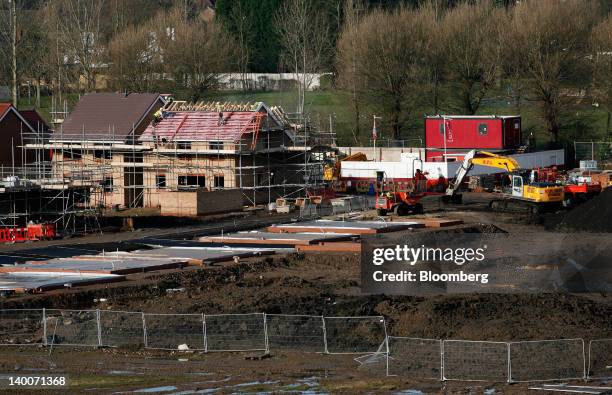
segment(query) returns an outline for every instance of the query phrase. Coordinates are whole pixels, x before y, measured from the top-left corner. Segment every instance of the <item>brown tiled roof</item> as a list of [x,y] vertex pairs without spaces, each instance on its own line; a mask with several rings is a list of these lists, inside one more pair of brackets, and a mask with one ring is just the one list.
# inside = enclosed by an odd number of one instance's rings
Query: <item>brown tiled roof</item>
[[158,93],[132,93],[128,94],[118,93],[91,93],[82,96],[74,109],[60,127],[55,130],[54,138],[60,138],[60,133],[65,138],[70,138],[69,136],[84,136],[91,139],[112,135],[118,140],[122,140],[131,135],[133,128],[138,129],[141,123],[146,120],[163,103]]

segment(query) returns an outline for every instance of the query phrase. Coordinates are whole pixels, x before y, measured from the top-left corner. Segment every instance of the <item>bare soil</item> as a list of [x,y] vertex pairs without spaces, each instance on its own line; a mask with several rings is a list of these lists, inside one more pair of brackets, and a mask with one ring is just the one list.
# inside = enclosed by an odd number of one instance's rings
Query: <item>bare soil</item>
[[[130,282],[94,286],[12,298],[0,301],[0,308],[92,308],[165,313],[246,313],[255,312],[338,316],[381,315],[386,316],[391,336],[498,341],[570,338],[608,338],[612,336],[612,296],[607,294],[516,294],[443,295],[428,297],[362,295],[360,291],[359,255],[350,253],[313,253],[305,255],[296,254],[244,260],[239,263],[129,276]],[[382,367],[360,369],[352,357],[315,354],[275,353],[269,359],[247,360],[243,354],[162,353],[140,350],[98,350],[57,347],[49,357],[49,349],[34,347],[3,347],[0,359],[0,372],[33,372],[25,369],[41,369],[46,373],[66,372],[74,378],[72,392],[99,392],[140,389],[168,385],[180,390],[220,388],[221,393],[305,390],[334,393],[388,393],[417,388],[425,393],[481,393],[488,388],[495,388],[498,393],[520,394],[528,391],[526,384],[437,382],[385,376]],[[436,200],[426,202],[427,215],[463,219],[466,223],[490,225],[511,233],[538,232],[545,230],[541,218],[526,214],[492,213],[486,209],[486,197],[473,193],[462,206],[442,208]],[[183,292],[166,293],[169,288],[184,288]],[[104,304],[93,301],[106,298]]]

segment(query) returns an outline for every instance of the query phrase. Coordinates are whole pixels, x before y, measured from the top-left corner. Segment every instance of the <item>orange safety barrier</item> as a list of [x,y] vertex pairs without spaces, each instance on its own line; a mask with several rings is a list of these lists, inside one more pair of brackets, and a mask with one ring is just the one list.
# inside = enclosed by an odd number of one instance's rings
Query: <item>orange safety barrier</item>
[[10,227],[0,228],[0,242],[18,242],[30,240],[52,239],[56,237],[55,226],[54,224],[30,224],[24,228],[23,227],[15,228]]

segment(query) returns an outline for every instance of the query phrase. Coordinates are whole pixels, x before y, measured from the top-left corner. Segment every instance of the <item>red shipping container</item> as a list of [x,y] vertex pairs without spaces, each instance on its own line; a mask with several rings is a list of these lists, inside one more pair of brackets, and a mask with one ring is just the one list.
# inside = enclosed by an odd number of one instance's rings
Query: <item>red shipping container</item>
[[[431,116],[425,117],[425,148],[480,149],[499,150],[516,148],[522,145],[521,124],[521,116],[444,116]],[[444,121],[446,121],[446,131],[444,127]],[[446,143],[444,138],[446,132]]]

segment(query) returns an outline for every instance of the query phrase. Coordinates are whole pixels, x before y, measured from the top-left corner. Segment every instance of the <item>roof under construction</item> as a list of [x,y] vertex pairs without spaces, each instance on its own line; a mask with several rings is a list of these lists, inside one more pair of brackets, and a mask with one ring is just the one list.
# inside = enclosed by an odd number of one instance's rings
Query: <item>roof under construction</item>
[[269,130],[282,128],[285,123],[281,117],[281,111],[271,109],[263,103],[198,103],[172,102],[161,111],[161,117],[149,125],[142,134],[141,140],[150,141],[157,139],[169,141],[238,141],[246,134],[256,133],[262,128]]

